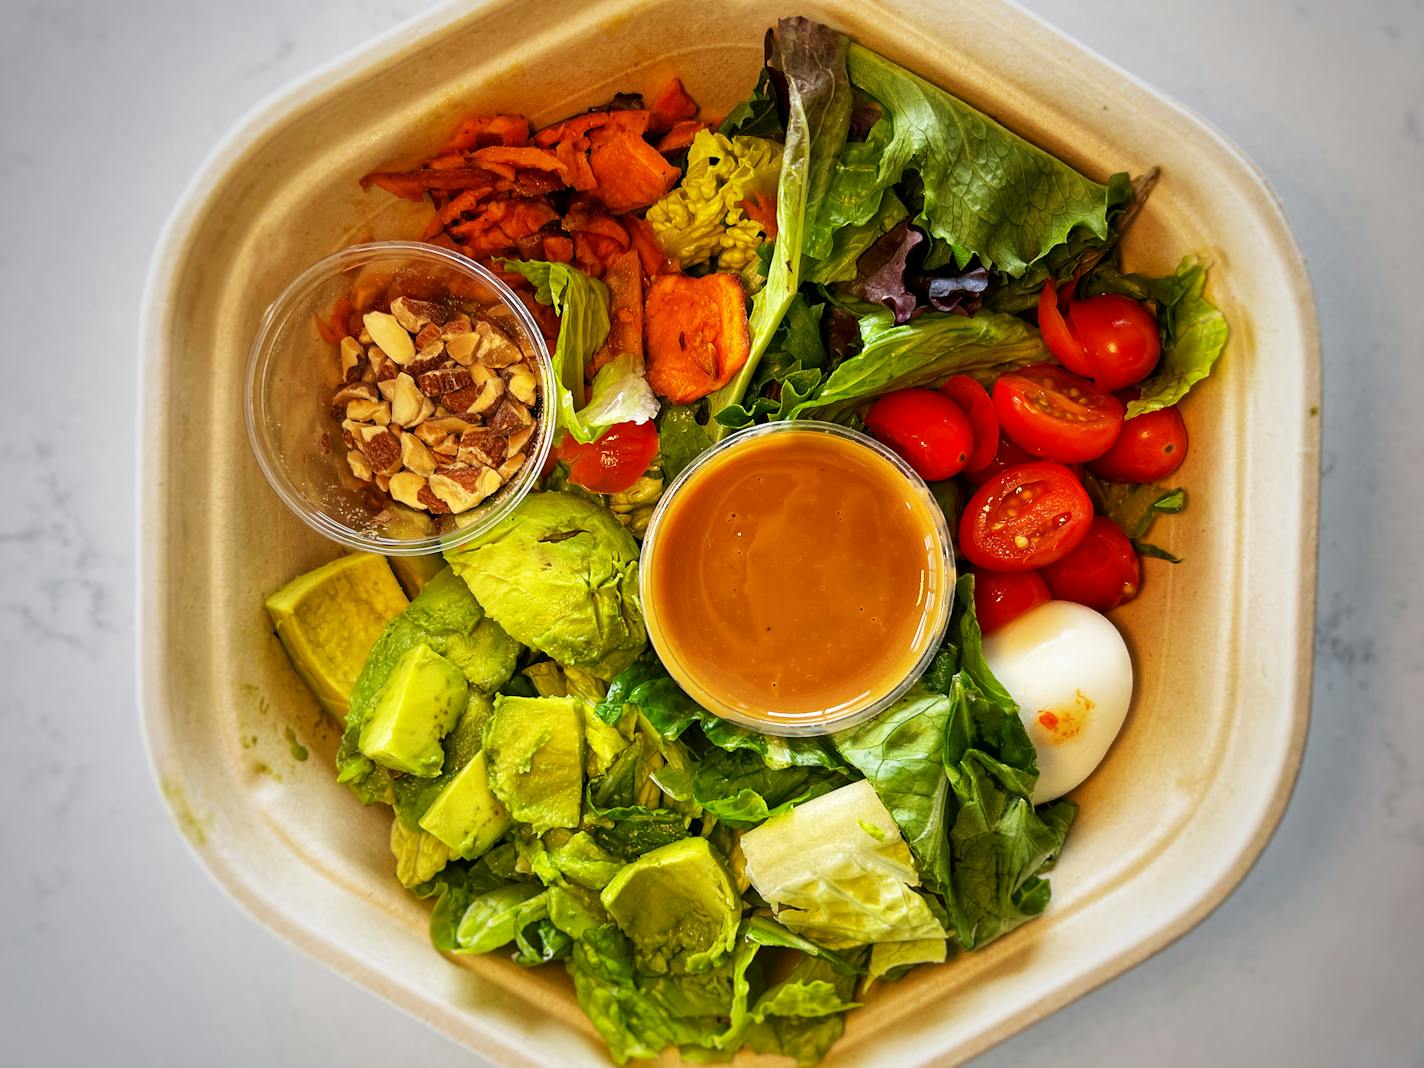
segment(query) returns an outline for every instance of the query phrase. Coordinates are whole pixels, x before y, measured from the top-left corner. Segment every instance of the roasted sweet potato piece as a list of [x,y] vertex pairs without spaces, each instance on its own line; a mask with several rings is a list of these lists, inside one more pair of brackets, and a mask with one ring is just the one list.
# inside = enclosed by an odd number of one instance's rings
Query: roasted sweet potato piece
[[680,268],[663,250],[650,224],[644,219],[634,216],[627,216],[622,221],[632,240],[632,246],[639,254],[644,276],[653,277],[658,275],[679,273]]
[[610,260],[602,278],[610,292],[610,331],[604,346],[594,355],[588,371],[593,374],[618,355],[627,353],[643,360],[643,271],[637,250],[630,249]]
[[651,129],[655,132],[662,132],[668,130],[681,121],[694,118],[698,112],[698,106],[684,88],[680,78],[673,78],[656,97],[652,106]]
[[697,278],[679,274],[661,275],[653,279],[647,298],[645,312],[647,347],[647,379],[655,392],[675,404],[689,403],[715,391],[731,380],[746,362],[750,348],[744,292],[740,279],[733,275],[716,273]]
[[695,120],[684,120],[676,123],[657,141],[656,148],[660,153],[667,154],[687,149],[692,143],[697,133],[705,129],[711,128],[708,123]]
[[555,148],[556,156],[565,167],[565,180],[570,187],[581,192],[586,192],[595,188],[597,183],[588,161],[588,142],[581,138],[576,140],[565,140],[558,142]]
[[649,207],[667,193],[680,176],[679,169],[669,164],[655,149],[639,136],[600,131],[593,139],[588,163],[598,183],[594,193],[612,213],[632,212]]
[[476,258],[515,247],[520,239],[539,231],[549,222],[558,218],[558,213],[544,200],[511,198],[489,202],[475,218],[450,227],[448,234]]
[[545,127],[534,135],[534,144],[543,147],[550,147],[561,141],[587,138],[593,130],[611,127],[617,130],[641,136],[648,130],[652,117],[650,111],[629,109],[612,111],[589,112]]
[[574,252],[573,241],[569,238],[556,235],[546,235],[542,238],[543,258],[549,261],[567,263],[572,261]]
[[513,181],[521,170],[528,170],[557,173],[567,183],[566,167],[553,152],[543,148],[494,146],[477,150],[469,157],[477,165]]
[[500,177],[482,168],[473,166],[441,168],[424,168],[401,172],[374,172],[363,177],[360,183],[364,191],[375,185],[396,196],[418,201],[428,192],[475,189],[494,192],[500,183]]
[[520,115],[493,115],[474,117],[464,120],[440,151],[441,155],[466,152],[472,149],[492,145],[518,146],[527,144],[529,137],[529,124],[527,119]]

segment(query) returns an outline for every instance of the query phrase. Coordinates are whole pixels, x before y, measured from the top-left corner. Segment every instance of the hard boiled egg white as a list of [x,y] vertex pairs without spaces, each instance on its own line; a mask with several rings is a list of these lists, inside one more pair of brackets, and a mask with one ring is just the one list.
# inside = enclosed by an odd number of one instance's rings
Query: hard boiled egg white
[[1040,775],[1031,800],[1036,804],[1058,798],[1084,781],[1099,765],[1122,726],[1132,697],[1133,676],[1131,659],[1123,639],[1112,623],[1091,608],[1067,601],[1050,601],[1029,611],[984,639],[983,651],[990,668],[1020,706],[1020,716],[1036,749]]

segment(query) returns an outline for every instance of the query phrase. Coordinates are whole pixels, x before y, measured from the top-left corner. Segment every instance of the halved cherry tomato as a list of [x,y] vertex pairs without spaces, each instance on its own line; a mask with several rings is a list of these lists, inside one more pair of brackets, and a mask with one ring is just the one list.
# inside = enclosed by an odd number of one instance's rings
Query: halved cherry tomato
[[974,601],[975,613],[982,633],[988,635],[1031,609],[1053,598],[1047,584],[1038,571],[1016,572],[1001,572],[977,568],[974,573]]
[[1160,357],[1161,345],[1156,319],[1145,305],[1120,294],[1104,294],[1069,303],[1068,317],[1073,331],[1087,356],[1091,375],[1100,390],[1114,391],[1142,381],[1153,371]]
[[965,467],[966,471],[973,472],[984,468],[994,459],[999,440],[999,420],[991,399],[987,391],[978,381],[967,375],[955,375],[941,387],[941,391],[959,406],[970,422],[973,432],[973,446]]
[[1092,472],[1102,478],[1118,482],[1141,483],[1158,481],[1174,472],[1186,458],[1189,436],[1178,409],[1174,406],[1140,415],[1125,421],[1118,439],[1106,453],[1090,464]]
[[628,489],[643,475],[658,450],[658,434],[653,422],[639,423],[626,422],[615,425],[590,444],[580,444],[567,435],[559,449],[559,457],[568,464],[570,481],[595,493],[617,493]]
[[973,446],[973,429],[967,416],[957,405],[942,393],[930,389],[912,388],[889,393],[877,399],[866,414],[865,425],[872,435],[899,455],[926,481],[939,481],[952,477],[964,469]]
[[966,470],[965,475],[971,484],[981,485],[1008,468],[1035,461],[1039,458],[1028,452],[1007,437],[1000,436],[994,457],[983,468]]
[[1098,391],[1087,381],[1050,364],[1039,364],[1000,376],[994,385],[993,398],[1004,434],[1034,455],[1064,463],[1075,463],[1097,458],[1108,450],[1120,432],[1124,409],[1122,403],[1110,394]]
[[1086,377],[1091,376],[1092,369],[1082,345],[1067,323],[1060,309],[1060,303],[1071,295],[1074,284],[1070,281],[1059,287],[1051,277],[1045,284],[1040,296],[1037,312],[1039,329],[1044,343],[1052,355],[1070,370]]
[[1039,461],[1008,468],[979,488],[966,505],[960,521],[960,549],[975,567],[1014,572],[1033,570],[1062,558],[1082,540],[1092,523],[1093,509],[1086,491],[1069,470],[1061,464]]
[[1065,556],[1043,568],[1042,575],[1054,598],[1076,602],[1105,613],[1136,596],[1140,580],[1140,562],[1131,542],[1117,525],[1105,517],[1095,516],[1085,537]]

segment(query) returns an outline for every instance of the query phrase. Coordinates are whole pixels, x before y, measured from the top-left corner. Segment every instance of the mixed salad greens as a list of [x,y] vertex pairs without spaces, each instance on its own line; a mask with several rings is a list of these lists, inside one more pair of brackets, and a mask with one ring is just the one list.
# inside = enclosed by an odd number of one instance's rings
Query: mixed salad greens
[[[504,953],[523,966],[562,962],[590,1019],[619,1063],[677,1046],[690,1060],[724,1060],[743,1047],[816,1062],[869,988],[1006,935],[1049,905],[1048,879],[1077,811],[1069,800],[1032,804],[1040,763],[1018,706],[987,664],[981,634],[1053,595],[1108,610],[1137,591],[1139,554],[1172,558],[1143,540],[1153,519],[1185,505],[1184,491],[1155,483],[1176,469],[1187,444],[1174,406],[1209,373],[1227,339],[1224,318],[1203,296],[1205,267],[1190,256],[1165,279],[1124,273],[1116,247],[1156,177],[1089,179],[953,96],[827,27],[794,17],[767,34],[766,62],[752,95],[714,125],[675,81],[649,109],[630,96],[533,133],[518,115],[470,119],[436,158],[365,182],[436,207],[426,237],[496,266],[531,308],[549,339],[559,387],[545,402],[562,442],[542,485],[490,532],[432,562],[393,561],[409,603],[380,558],[349,556],[298,580],[268,601],[280,637],[327,710],[345,719],[337,775],[364,803],[390,805],[397,878],[432,903],[431,940],[449,954]],[[639,539],[663,487],[715,440],[752,423],[803,417],[849,423],[887,440],[929,479],[978,575],[961,578],[948,635],[922,680],[887,712],[824,738],[775,738],[723,721],[692,702],[649,649],[638,591]],[[973,527],[1016,484],[1066,508],[1054,531]],[[1095,568],[1064,564],[1094,545]]]

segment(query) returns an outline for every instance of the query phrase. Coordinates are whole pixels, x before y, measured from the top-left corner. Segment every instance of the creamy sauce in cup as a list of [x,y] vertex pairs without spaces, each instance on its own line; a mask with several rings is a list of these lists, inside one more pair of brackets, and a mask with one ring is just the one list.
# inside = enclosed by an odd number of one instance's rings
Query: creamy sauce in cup
[[695,469],[664,504],[644,551],[644,601],[652,640],[669,671],[703,707],[762,730],[815,726],[853,715],[889,695],[920,667],[942,631],[953,580],[942,517],[924,486],[869,444],[819,429],[798,427],[736,440]]

